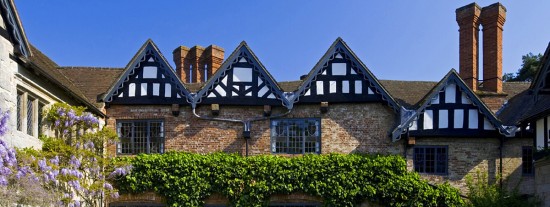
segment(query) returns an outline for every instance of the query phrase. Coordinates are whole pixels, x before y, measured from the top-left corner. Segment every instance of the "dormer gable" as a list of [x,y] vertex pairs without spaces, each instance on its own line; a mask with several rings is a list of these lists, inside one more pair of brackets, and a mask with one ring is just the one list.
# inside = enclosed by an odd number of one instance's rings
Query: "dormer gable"
[[341,38],[337,38],[327,51],[309,73],[297,90],[289,97],[289,101],[293,103],[316,103],[323,102],[338,103],[361,102],[383,102],[389,105],[395,112],[399,112],[399,106],[396,102],[384,88],[370,71],[359,59]]
[[148,39],[143,45],[125,68],[124,72],[120,76],[101,99],[108,104],[184,104],[189,103],[192,97],[189,92],[179,79],[170,65],[158,49],[152,40]]
[[224,62],[217,71],[197,93],[194,100],[194,104],[210,104],[235,105],[280,105],[287,106],[287,102],[281,89],[271,75],[244,41],[243,41]]
[[542,64],[537,73],[534,80],[531,85],[530,88],[533,92],[535,100],[536,101],[537,100],[539,95],[550,95],[550,42],[541,60]]
[[447,136],[452,137],[494,137],[500,134],[505,135],[509,135],[509,133],[502,124],[489,109],[462,80],[453,68],[425,97],[421,105],[407,117],[403,118],[402,122],[392,134],[394,141],[398,139],[401,134],[408,132],[410,137],[428,137],[432,136],[443,137]]

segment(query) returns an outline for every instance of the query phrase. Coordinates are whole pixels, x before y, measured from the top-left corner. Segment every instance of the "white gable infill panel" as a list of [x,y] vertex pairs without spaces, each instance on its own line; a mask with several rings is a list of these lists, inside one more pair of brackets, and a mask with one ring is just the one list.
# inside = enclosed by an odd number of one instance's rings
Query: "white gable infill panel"
[[344,76],[347,75],[347,64],[345,63],[332,63],[332,75],[340,76]]
[[252,76],[253,78],[252,72],[252,68],[246,68],[237,67],[233,68],[233,81],[236,82],[252,82]]

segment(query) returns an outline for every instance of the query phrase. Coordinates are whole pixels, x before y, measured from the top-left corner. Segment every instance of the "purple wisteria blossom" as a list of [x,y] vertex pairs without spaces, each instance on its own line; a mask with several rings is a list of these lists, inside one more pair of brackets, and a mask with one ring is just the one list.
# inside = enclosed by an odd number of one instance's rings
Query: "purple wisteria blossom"
[[8,111],[4,112],[3,113],[1,109],[0,112],[0,136],[3,136],[8,130],[7,123],[9,118],[9,114]]
[[108,183],[104,183],[103,187],[107,190],[110,190],[108,191],[112,190],[113,190],[113,189],[112,185]]
[[80,119],[86,126],[90,127],[94,125],[99,123],[99,120],[95,116],[88,112],[84,112],[80,117]]
[[59,166],[59,156],[55,156],[54,158],[50,159],[50,163],[57,166],[58,164]]
[[73,155],[70,160],[69,163],[71,165],[75,168],[79,168],[81,164],[80,160]]
[[115,170],[114,171],[110,173],[109,178],[112,178],[120,176],[124,176],[130,173],[132,166],[130,165],[127,166],[115,168]]
[[57,109],[57,115],[58,113],[59,117],[61,117],[65,116],[65,109],[60,107]]
[[90,142],[85,143],[83,147],[85,148],[83,149],[94,149],[94,143],[92,141],[88,141]]
[[2,175],[0,175],[0,186],[7,186],[8,184],[8,182],[6,176]]

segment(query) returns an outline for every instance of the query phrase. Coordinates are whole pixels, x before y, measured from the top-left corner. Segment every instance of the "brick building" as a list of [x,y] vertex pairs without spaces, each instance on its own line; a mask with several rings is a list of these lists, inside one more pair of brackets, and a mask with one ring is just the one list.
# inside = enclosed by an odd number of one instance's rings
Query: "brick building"
[[[224,49],[214,45],[189,47],[179,46],[172,52],[175,70],[152,41],[148,39],[124,68],[63,67],[58,66],[33,47],[35,57],[54,74],[69,81],[67,89],[95,110],[106,114],[106,126],[117,130],[121,141],[109,147],[109,153],[115,157],[141,153],[161,153],[172,150],[201,153],[220,151],[245,155],[273,154],[291,156],[307,153],[370,153],[397,154],[406,157],[409,168],[432,182],[449,182],[458,188],[465,189],[465,177],[479,172],[488,173],[492,182],[501,173],[506,187],[511,189],[517,186],[522,194],[533,194],[535,190],[532,157],[534,139],[537,146],[548,147],[548,110],[542,106],[549,103],[542,94],[530,107],[521,108],[521,103],[546,90],[549,62],[545,65],[533,83],[502,82],[502,39],[506,10],[499,2],[482,8],[474,3],[455,10],[460,36],[459,54],[460,64],[458,72],[452,69],[439,82],[419,81],[378,80],[375,75],[354,53],[342,39],[337,38],[309,73],[300,77],[297,81],[277,82],[246,43],[242,43],[224,59]],[[142,203],[152,206],[162,206],[163,199],[150,193],[140,196],[128,195],[112,202],[110,206],[136,206]],[[323,201],[307,195],[297,194],[289,196],[272,196],[271,201],[279,204],[314,205]],[[222,205],[228,200],[216,194],[207,200],[207,204]],[[483,53],[483,67],[479,67],[479,52]],[[530,116],[520,116],[528,112],[522,110],[530,110]],[[481,70],[484,80],[479,80]]]

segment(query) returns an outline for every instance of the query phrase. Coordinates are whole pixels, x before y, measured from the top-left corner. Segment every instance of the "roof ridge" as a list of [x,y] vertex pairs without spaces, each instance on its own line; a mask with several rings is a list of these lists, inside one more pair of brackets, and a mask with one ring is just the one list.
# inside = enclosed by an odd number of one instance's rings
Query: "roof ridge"
[[56,68],[61,69],[95,69],[112,70],[122,70],[125,68],[121,67],[109,67],[91,66],[59,66]]

